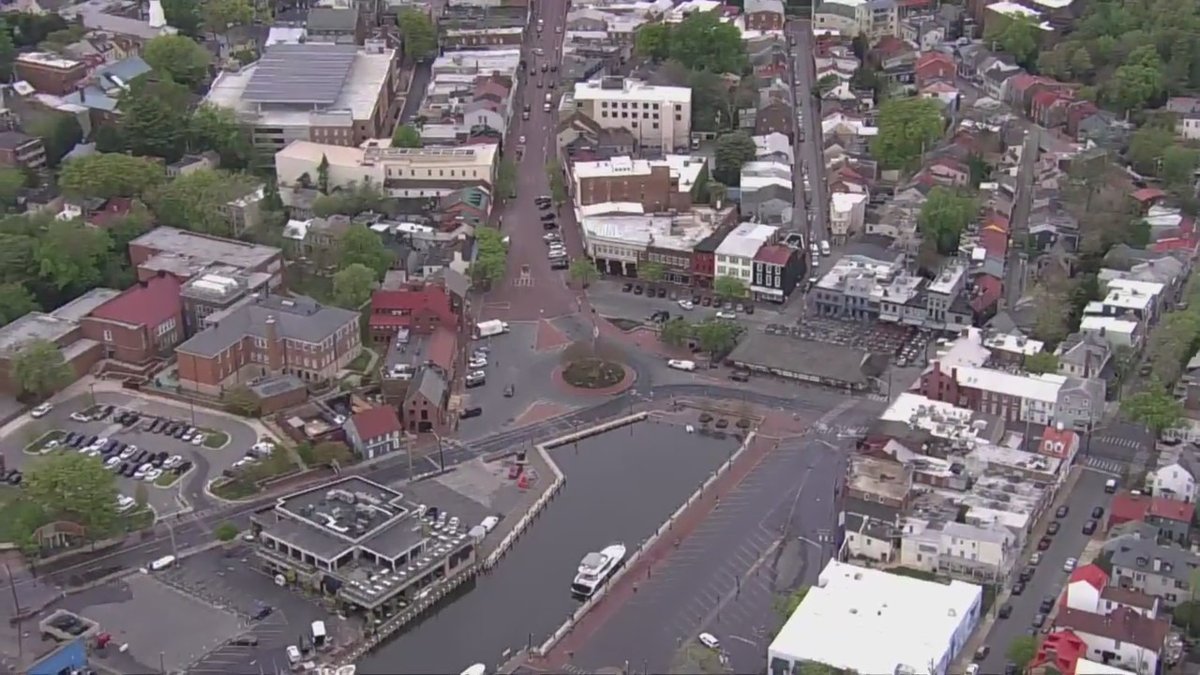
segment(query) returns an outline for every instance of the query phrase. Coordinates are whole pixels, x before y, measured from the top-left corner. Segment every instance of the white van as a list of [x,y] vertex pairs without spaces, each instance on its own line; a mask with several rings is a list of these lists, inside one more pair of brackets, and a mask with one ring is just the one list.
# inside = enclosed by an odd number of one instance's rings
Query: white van
[[486,675],[486,665],[481,663],[476,663],[463,671],[461,675]]
[[294,645],[289,645],[286,649],[286,653],[289,663],[293,666],[299,664],[302,658],[299,648]]
[[150,564],[150,569],[153,571],[159,571],[172,566],[176,561],[176,557],[172,555],[168,555],[161,558],[157,559]]
[[1105,493],[1112,494],[1117,491],[1118,483],[1116,479],[1108,479],[1105,484],[1104,489]]
[[548,104],[552,103],[553,99],[553,97],[552,93],[548,92],[546,92],[544,100],[546,104]]
[[667,366],[671,368],[690,372],[696,370],[696,363],[689,360],[684,360],[672,359],[667,361]]
[[324,647],[327,635],[324,621],[312,621],[311,628],[313,644],[315,648],[320,649]]
[[819,245],[821,255],[826,256],[831,256],[831,246],[827,240],[822,240]]

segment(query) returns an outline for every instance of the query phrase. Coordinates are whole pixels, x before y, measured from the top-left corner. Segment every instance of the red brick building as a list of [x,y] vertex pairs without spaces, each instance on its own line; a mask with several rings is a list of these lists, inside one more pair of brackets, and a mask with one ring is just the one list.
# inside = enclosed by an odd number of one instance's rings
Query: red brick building
[[933,51],[924,53],[918,58],[915,68],[915,77],[917,86],[921,87],[933,81],[940,80],[954,82],[957,71],[957,67],[953,59],[950,55],[940,52]]
[[421,334],[431,334],[441,326],[453,330],[457,328],[457,317],[452,308],[451,294],[442,286],[437,284],[416,284],[407,288],[395,290],[377,290],[372,294],[369,321],[370,332],[375,343],[386,345],[399,331],[406,330]]
[[18,55],[14,63],[14,68],[17,79],[26,81],[41,93],[63,96],[75,91],[80,82],[88,76],[88,65],[83,61],[64,58],[47,52],[32,52]]
[[785,20],[785,9],[783,0],[747,0],[744,4],[746,30],[770,32],[771,31],[783,31]]
[[165,273],[137,283],[114,298],[98,307],[80,321],[82,336],[102,344],[104,357],[132,364],[143,364],[155,358],[168,356],[173,348],[183,338],[182,305],[180,294],[181,283],[174,277]]

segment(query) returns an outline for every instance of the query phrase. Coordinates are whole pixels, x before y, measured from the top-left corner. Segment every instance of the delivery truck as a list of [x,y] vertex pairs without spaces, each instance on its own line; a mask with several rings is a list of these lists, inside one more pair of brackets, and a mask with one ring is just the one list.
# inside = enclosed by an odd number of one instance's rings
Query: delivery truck
[[486,338],[509,332],[509,323],[498,320],[489,320],[480,322],[476,325],[475,338]]

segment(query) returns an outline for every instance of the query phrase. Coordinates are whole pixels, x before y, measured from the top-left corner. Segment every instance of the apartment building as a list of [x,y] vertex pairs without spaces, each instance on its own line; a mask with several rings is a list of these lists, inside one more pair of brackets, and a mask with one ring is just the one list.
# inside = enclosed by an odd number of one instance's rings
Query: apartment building
[[451,29],[442,32],[439,38],[439,46],[446,51],[463,50],[502,49],[519,49],[525,36],[525,29],[518,27],[467,29]]
[[678,283],[691,283],[692,254],[694,247],[713,233],[733,209],[723,212],[707,209],[683,214],[625,215],[600,215],[583,217],[580,222],[586,254],[591,258],[602,273],[627,277],[637,277],[640,264],[652,262],[663,266],[666,280]]
[[825,0],[817,5],[813,11],[813,29],[831,30],[847,37],[865,36],[872,43],[885,36],[897,36],[899,32],[899,17],[897,3],[892,0]]
[[0,132],[0,164],[11,167],[35,170],[43,167],[46,163],[46,154],[43,139],[16,131],[8,131]]
[[1110,585],[1129,589],[1160,598],[1164,605],[1170,608],[1193,597],[1196,572],[1200,567],[1200,556],[1184,548],[1171,544],[1159,545],[1153,536],[1147,537],[1127,535],[1116,538],[1105,546],[1105,552],[1111,552],[1112,566]]
[[932,280],[901,274],[878,284],[879,321],[923,326],[939,330],[956,331],[971,325],[973,315],[965,289],[967,277],[965,265],[951,263]]
[[928,520],[916,517],[905,518],[903,525],[900,549],[900,561],[904,566],[933,573],[997,584],[1007,578],[1019,555],[1018,539],[1010,529],[1000,524],[973,524],[942,520]]
[[785,18],[785,8],[783,0],[746,0],[743,9],[746,30],[753,31],[768,32],[783,31]]
[[754,260],[761,248],[777,241],[780,229],[771,225],[750,222],[740,224],[729,233],[715,251],[716,259],[716,278],[727,277],[739,280],[748,290],[754,280]]
[[84,61],[66,58],[47,52],[30,52],[17,55],[13,65],[16,77],[28,83],[40,93],[64,96],[74,91],[81,82],[88,76],[89,67]]
[[853,454],[849,458],[842,504],[842,517],[845,529],[845,545],[849,556],[887,563],[897,560],[902,522],[908,511],[914,478],[912,467],[890,458],[882,458],[864,454]]
[[139,279],[146,280],[165,270],[183,282],[203,273],[217,264],[249,274],[260,274],[265,276],[268,288],[275,288],[283,283],[283,255],[279,248],[186,231],[168,227],[159,227],[129,242],[129,257]]
[[795,248],[780,244],[762,246],[755,255],[752,265],[752,277],[749,290],[753,299],[764,302],[785,303],[804,276],[807,258],[803,253]]
[[342,188],[369,183],[381,187],[389,196],[400,198],[443,197],[463,188],[481,186],[490,189],[495,181],[499,146],[491,144],[481,144],[458,147],[392,148],[384,141],[371,141],[363,147],[344,147],[304,141],[294,141],[275,155],[276,174],[281,193],[314,188],[320,166],[325,163],[330,188]]
[[819,316],[867,321],[879,319],[883,285],[908,284],[907,297],[916,291],[919,281],[903,275],[903,266],[900,257],[877,252],[869,255],[852,253],[844,256],[826,273],[820,278],[812,293],[815,310]]
[[865,193],[833,192],[830,196],[829,220],[830,238],[835,245],[842,245],[852,236],[864,231],[866,208],[869,201],[869,195]]
[[707,177],[706,158],[683,155],[668,155],[659,161],[618,157],[605,161],[575,162],[572,166],[573,193],[576,205],[581,206],[609,203],[639,204],[645,213],[662,213],[672,210],[683,212],[691,209],[693,203],[700,200],[697,190],[703,187],[702,177]]
[[634,79],[615,77],[604,77],[576,83],[572,94],[575,108],[595,121],[603,128],[625,128],[635,136],[639,148],[664,152],[684,150],[690,147],[692,89],[684,87],[655,86]]
[[310,298],[299,296],[285,297],[272,295],[260,298],[251,298],[226,311],[206,316],[202,330],[177,347],[176,352],[181,388],[217,397],[230,387],[248,383],[259,377],[282,374],[293,375],[307,382],[324,382],[333,379],[341,368],[345,368],[361,351],[359,314],[348,310],[323,306]]
[[216,78],[205,99],[207,103],[234,111],[239,120],[250,128],[259,161],[269,164],[272,156],[292,142],[300,140],[339,146],[356,147],[370,139],[390,137],[399,109],[393,105],[400,90],[397,52],[376,41],[368,41],[365,46],[311,43],[291,44],[283,43],[270,46],[259,61],[235,71],[222,71]]

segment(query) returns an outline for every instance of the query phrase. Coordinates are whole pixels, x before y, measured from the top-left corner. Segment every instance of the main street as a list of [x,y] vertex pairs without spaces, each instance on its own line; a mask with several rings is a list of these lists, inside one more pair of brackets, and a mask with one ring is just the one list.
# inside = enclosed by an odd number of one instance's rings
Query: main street
[[1039,149],[1040,127],[1032,126],[1026,133],[1017,175],[1017,187],[1010,225],[1010,238],[1008,259],[1006,263],[1006,276],[1004,288],[1006,308],[1013,308],[1025,292],[1027,253],[1025,249],[1032,198],[1035,165]]
[[[797,229],[809,232],[809,242],[830,239],[827,223],[827,209],[828,199],[823,156],[820,140],[822,136],[819,102],[812,94],[815,75],[814,49],[815,45],[810,20],[791,20],[787,25],[788,42],[794,46],[794,56],[790,63],[792,85],[793,107],[798,116],[794,138],[795,163],[793,169]],[[805,174],[809,180],[811,197],[807,197],[803,182]]]

